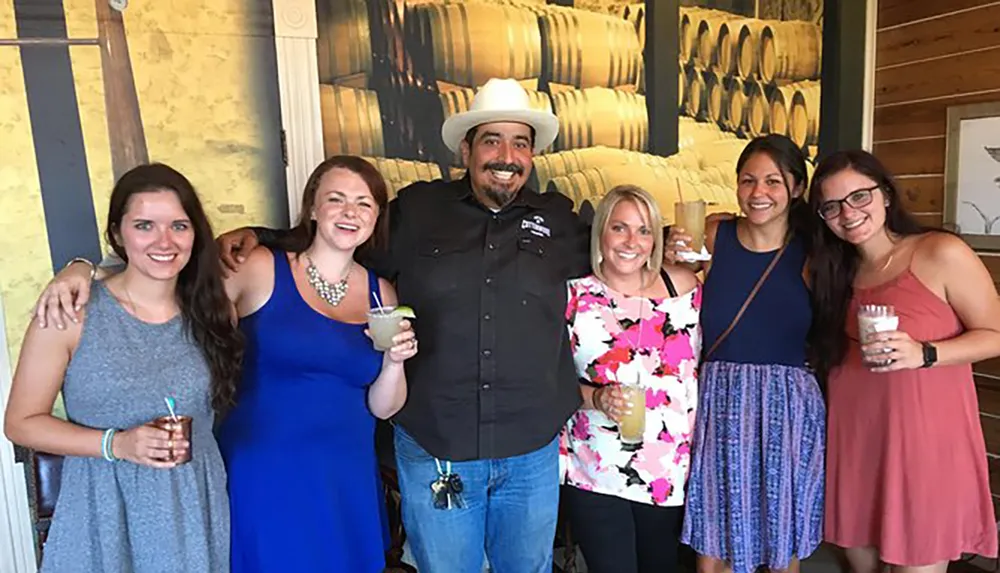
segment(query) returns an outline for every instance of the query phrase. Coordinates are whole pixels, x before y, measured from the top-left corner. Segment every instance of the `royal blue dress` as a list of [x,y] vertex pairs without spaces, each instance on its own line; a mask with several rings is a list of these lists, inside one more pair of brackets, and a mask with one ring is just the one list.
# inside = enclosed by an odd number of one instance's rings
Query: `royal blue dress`
[[[365,325],[339,322],[317,313],[303,300],[295,284],[285,252],[274,251],[275,282],[272,296],[262,308],[239,321],[247,342],[243,374],[237,404],[220,425],[218,442],[227,467],[231,517],[231,561],[233,573],[284,573],[290,571],[372,573],[383,571],[388,536],[375,449],[375,418],[367,406],[367,389],[380,372],[382,357],[363,332]],[[378,292],[378,278],[369,270],[369,293]]]

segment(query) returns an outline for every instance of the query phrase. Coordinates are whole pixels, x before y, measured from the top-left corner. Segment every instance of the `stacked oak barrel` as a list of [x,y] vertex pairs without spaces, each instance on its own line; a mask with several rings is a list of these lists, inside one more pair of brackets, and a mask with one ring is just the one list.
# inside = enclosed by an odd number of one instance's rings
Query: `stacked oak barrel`
[[696,120],[715,123],[723,129],[748,138],[771,132],[787,135],[814,158],[818,141],[820,110],[820,77],[822,62],[822,27],[811,22],[754,19],[718,10],[682,6],[679,25],[680,58],[685,84],[682,112]]
[[[737,17],[709,10],[682,8],[680,98],[685,109],[700,101],[679,123],[680,152],[667,158],[648,154],[649,126],[644,93],[643,54],[645,39],[645,8],[643,2],[612,0],[576,1],[576,9],[551,5],[542,0],[319,0],[319,65],[326,154],[352,153],[368,157],[397,190],[411,180],[462,176],[461,160],[443,146],[440,129],[446,117],[466,110],[477,90],[491,77],[515,78],[526,88],[533,106],[553,111],[561,122],[558,139],[535,158],[532,182],[539,191],[560,191],[578,201],[596,201],[615,184],[638,183],[657,195],[669,222],[676,199],[704,197],[714,210],[734,210],[735,162],[750,132],[749,115],[741,106],[728,128],[729,115],[720,112],[710,121],[709,100],[717,111],[734,99],[726,94],[736,79],[742,84],[760,83],[770,105],[774,93],[781,93],[786,106],[783,123],[789,127],[803,119],[802,138],[810,138],[811,100],[802,81],[800,91],[789,88],[798,75],[808,74],[807,66],[789,55],[787,35],[779,24],[766,36],[773,39],[767,60],[768,80],[763,80],[753,57],[744,76],[726,59],[728,72],[719,67],[717,47],[701,48],[700,27],[718,43],[718,27]],[[761,45],[764,23],[756,33],[753,45]],[[749,108],[752,90],[741,90]],[[736,37],[745,31],[734,24]],[[746,26],[748,37],[757,28]],[[801,113],[793,108],[800,99]]]

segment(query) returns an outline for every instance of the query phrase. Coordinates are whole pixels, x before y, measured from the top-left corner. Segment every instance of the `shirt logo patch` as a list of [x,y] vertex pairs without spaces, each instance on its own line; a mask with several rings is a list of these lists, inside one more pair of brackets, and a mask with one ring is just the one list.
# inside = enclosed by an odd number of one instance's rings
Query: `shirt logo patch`
[[551,230],[545,225],[544,217],[536,214],[523,219],[521,223],[521,229],[527,229],[532,235],[543,237],[551,237]]

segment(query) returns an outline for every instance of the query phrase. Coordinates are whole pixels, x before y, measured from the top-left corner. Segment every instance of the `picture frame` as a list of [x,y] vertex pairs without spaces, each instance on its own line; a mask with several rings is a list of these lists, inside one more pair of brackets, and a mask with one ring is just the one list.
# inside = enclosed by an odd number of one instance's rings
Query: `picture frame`
[[945,228],[956,232],[973,248],[980,251],[1000,251],[1000,101],[952,106],[947,109],[946,140],[946,158],[944,180],[943,224]]

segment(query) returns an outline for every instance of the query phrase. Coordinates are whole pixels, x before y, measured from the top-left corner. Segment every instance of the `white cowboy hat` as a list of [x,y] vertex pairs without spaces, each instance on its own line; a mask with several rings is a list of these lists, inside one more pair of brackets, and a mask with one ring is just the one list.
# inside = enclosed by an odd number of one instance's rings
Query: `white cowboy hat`
[[538,153],[552,144],[557,135],[559,127],[558,118],[552,113],[531,108],[527,92],[515,79],[491,78],[478,91],[472,100],[468,111],[449,116],[442,125],[441,134],[444,142],[452,152],[459,153],[461,143],[469,129],[486,123],[501,122],[516,122],[526,124],[534,128],[535,132],[534,152]]

